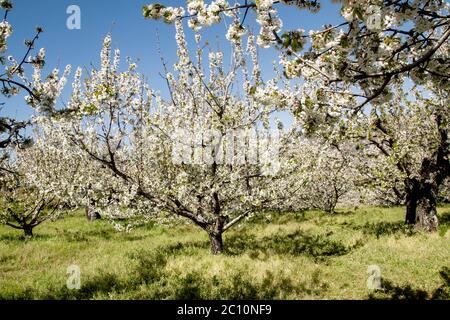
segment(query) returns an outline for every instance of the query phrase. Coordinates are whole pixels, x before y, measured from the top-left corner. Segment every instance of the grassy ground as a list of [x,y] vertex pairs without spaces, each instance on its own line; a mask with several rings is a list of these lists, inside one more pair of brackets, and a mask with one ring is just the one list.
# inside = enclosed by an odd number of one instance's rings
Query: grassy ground
[[[254,299],[438,299],[449,299],[450,235],[450,206],[439,210],[442,225],[439,234],[421,234],[402,225],[404,208],[368,208],[331,215],[312,211],[306,213],[273,215],[270,222],[260,218],[239,226],[225,235],[226,254],[222,256],[211,256],[206,234],[193,226],[182,225],[171,228],[156,226],[142,227],[128,234],[118,233],[105,221],[88,223],[81,213],[55,222],[49,222],[35,229],[35,239],[25,242],[18,231],[0,226],[0,299]],[[368,265],[378,265],[381,271],[383,290],[374,291],[367,289]],[[74,264],[81,268],[81,290],[67,290],[67,266]]]

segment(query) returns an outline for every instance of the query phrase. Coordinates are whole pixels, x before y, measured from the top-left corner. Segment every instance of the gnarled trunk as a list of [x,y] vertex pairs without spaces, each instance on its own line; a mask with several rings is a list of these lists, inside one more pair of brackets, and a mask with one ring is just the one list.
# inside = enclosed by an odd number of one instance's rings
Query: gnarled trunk
[[438,188],[434,180],[432,183],[420,183],[416,180],[408,182],[409,187],[407,191],[406,200],[406,223],[412,225],[421,230],[429,232],[437,231],[438,226],[438,222],[436,206],[436,200]]
[[211,249],[212,254],[217,255],[219,255],[223,253],[223,243],[222,232],[209,232],[209,237],[210,241]]
[[[418,177],[408,178],[404,181],[406,192],[406,223],[413,225],[420,229],[430,232],[437,231],[438,227],[438,221],[436,208],[439,189],[445,179],[450,176],[450,146],[448,136],[448,128],[444,125],[448,115],[448,104],[442,103],[442,109],[435,110],[435,118],[440,138],[439,145],[433,154],[422,161]],[[407,169],[409,164],[399,164],[399,169],[404,172],[411,177],[411,172]]]
[[222,236],[224,231],[224,227],[226,220],[223,216],[217,216],[216,220],[212,226],[210,226],[210,228],[208,232],[210,240],[211,248],[211,252],[215,255],[219,255],[223,253],[223,240]]
[[415,226],[418,228],[428,232],[433,232],[437,231],[438,227],[438,222],[436,206],[436,193],[431,190],[427,190],[427,193],[422,196],[418,201],[417,206]]
[[[450,146],[448,142],[448,130],[443,124],[446,118],[446,112],[448,112],[447,105],[443,105],[443,109],[437,110],[435,117],[438,130],[440,137],[440,142],[439,146],[431,158],[425,158],[422,163],[420,173],[420,178],[413,183],[413,197],[416,207],[414,221],[415,226],[425,231],[430,232],[438,231],[438,222],[436,206],[437,206],[437,196],[444,179],[450,175],[450,165],[449,161],[450,151]],[[412,212],[410,217],[407,216],[407,222],[412,221]],[[413,212],[413,206],[409,209]]]

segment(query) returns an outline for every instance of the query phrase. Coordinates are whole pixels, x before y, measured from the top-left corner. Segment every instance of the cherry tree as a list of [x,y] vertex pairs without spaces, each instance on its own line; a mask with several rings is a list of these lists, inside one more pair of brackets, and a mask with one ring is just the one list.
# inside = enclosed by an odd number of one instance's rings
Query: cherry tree
[[[15,59],[7,56],[8,42],[8,38],[13,34],[13,28],[7,20],[9,12],[12,10],[13,6],[10,1],[1,1],[0,5],[4,12],[3,20],[0,24],[0,64],[6,68],[6,72],[1,75],[0,80],[3,86],[1,93],[7,98],[19,93],[20,89],[23,89],[32,94],[32,90],[19,80],[15,79],[15,75],[18,74],[26,60],[23,60],[22,64],[16,64],[10,67],[7,62]],[[10,143],[14,142],[25,143],[26,139],[21,133],[21,131],[28,123],[19,121],[7,117],[0,117],[0,149],[6,148]],[[42,30],[39,29],[33,40],[27,42],[27,56]],[[1,158],[5,159],[7,156],[3,151]],[[6,104],[2,103],[2,107]]]
[[448,93],[434,88],[412,88],[408,95],[403,88],[399,87],[391,101],[378,110],[356,120],[347,127],[354,138],[359,139],[359,144],[362,155],[368,159],[377,159],[370,164],[367,160],[366,165],[361,169],[374,176],[371,180],[376,182],[375,188],[390,190],[407,205],[406,222],[427,231],[436,231],[438,224],[436,210],[437,198],[445,180],[450,174],[449,152],[450,152],[448,108],[450,102]]
[[[274,47],[280,50],[280,62],[287,78],[303,80],[304,84],[296,94],[300,97],[291,107],[292,112],[309,134],[318,133],[333,143],[346,131],[347,123],[369,114],[383,114],[395,113],[398,107],[391,103],[401,88],[411,84],[432,88],[436,92],[446,92],[449,88],[449,50],[450,24],[449,3],[441,0],[427,1],[354,0],[336,1],[342,4],[340,12],[343,20],[325,26],[319,30],[283,30],[282,20],[277,10],[279,6],[290,5],[313,12],[320,11],[320,1],[279,1],[267,0],[247,1],[234,4],[224,0],[206,2],[202,0],[192,0],[187,2],[186,8],[167,7],[163,4],[151,4],[144,7],[144,16],[153,19],[162,19],[167,23],[186,18],[190,27],[197,30],[219,22],[230,15],[232,19],[226,37],[231,41],[238,41],[248,33],[244,21],[254,12],[260,28],[257,43],[262,48]],[[448,160],[447,131],[440,129],[441,148],[421,148],[430,152],[423,157],[421,178],[410,177],[410,185],[404,190],[411,190],[406,222],[420,225],[425,230],[436,230],[434,202],[435,186],[441,184],[441,176],[445,176]],[[438,127],[444,125],[448,108],[442,107],[427,115]],[[448,106],[448,100],[439,95],[440,103]],[[410,141],[403,148],[408,148],[416,142]],[[434,140],[433,135],[426,139]],[[381,185],[383,178],[376,183]],[[433,183],[426,182],[429,177]],[[419,201],[418,210],[414,209]],[[239,14],[240,19],[233,18]]]
[[291,161],[296,163],[296,170],[291,177],[285,178],[284,184],[288,185],[293,192],[291,198],[285,201],[273,210],[294,211],[298,211],[312,209],[317,209],[322,210],[328,213],[334,213],[338,205],[345,206],[353,206],[362,202],[360,194],[365,191],[361,184],[363,177],[358,170],[360,165],[358,157],[354,157],[357,152],[355,144],[344,140],[340,143],[330,144],[323,138],[311,137],[300,135],[297,140],[291,142]]
[[341,11],[342,20],[335,25],[326,25],[322,30],[283,30],[283,23],[276,7],[286,5],[317,13],[320,9],[320,0],[262,0],[231,3],[226,0],[211,1],[207,3],[203,0],[188,0],[185,8],[167,7],[163,4],[157,3],[144,6],[143,11],[145,18],[162,19],[166,22],[172,23],[179,18],[188,20],[189,26],[195,30],[218,23],[225,17],[241,16],[240,20],[232,19],[227,34],[228,40],[237,41],[247,33],[245,22],[253,11],[260,28],[256,43],[263,48],[275,47],[281,50],[280,62],[285,68],[286,75],[291,78],[299,77],[308,80],[319,81],[318,86],[328,87],[320,93],[324,97],[320,101],[326,108],[333,105],[326,100],[333,96],[347,98],[352,97],[359,98],[359,102],[353,106],[352,111],[356,113],[372,102],[378,102],[388,99],[391,86],[408,78],[422,82],[432,81],[442,86],[448,86],[448,74],[449,62],[442,47],[450,37],[449,14],[449,3],[441,0],[428,1],[352,0],[334,1],[342,4]]
[[[165,76],[170,94],[166,100],[157,92],[152,90],[137,71],[134,63],[128,60],[128,71],[119,71],[120,50],[111,51],[111,36],[106,36],[101,54],[101,68],[92,70],[83,80],[80,68],[76,72],[72,97],[67,106],[68,115],[56,125],[66,131],[66,136],[99,168],[97,184],[103,185],[104,193],[95,204],[97,211],[114,223],[119,230],[128,230],[137,224],[155,220],[164,223],[179,217],[188,219],[207,233],[210,239],[212,252],[217,255],[223,252],[223,233],[252,216],[290,197],[290,190],[283,183],[283,179],[295,170],[297,164],[291,160],[289,146],[298,131],[284,129],[281,122],[272,117],[274,112],[290,105],[295,98],[288,89],[275,90],[282,82],[281,75],[265,83],[261,77],[254,37],[250,36],[246,47],[239,41],[234,43],[232,53],[234,63],[229,67],[223,66],[224,53],[215,51],[203,52],[200,36],[196,34],[197,48],[195,60],[189,54],[182,24],[179,20],[175,23],[178,58],[172,72],[166,70]],[[106,178],[99,177],[107,170]],[[206,54],[209,60],[203,61]]]
[[[54,206],[58,193],[55,189],[49,190],[41,190],[36,182],[40,179],[28,170],[37,169],[41,159],[36,158],[37,146],[28,149],[33,142],[31,138],[24,134],[23,130],[32,124],[32,120],[18,121],[10,117],[0,117],[0,188],[2,192],[0,196],[1,207],[0,212],[1,222],[18,229],[23,229],[27,237],[32,236],[32,229],[44,221],[56,216],[56,210],[48,211],[50,205]],[[2,85],[1,94],[7,99],[24,93],[25,102],[39,114],[57,114],[55,107],[57,99],[66,82],[66,78],[71,69],[68,65],[61,76],[58,69],[54,69],[47,77],[43,78],[41,74],[45,63],[45,49],[41,49],[33,55],[36,43],[43,31],[40,27],[36,27],[36,32],[32,40],[25,40],[25,54],[18,59],[8,53],[8,40],[13,32],[13,27],[8,21],[8,17],[14,5],[8,0],[1,0],[0,5],[4,12],[3,19],[0,23],[0,65],[5,69],[0,75],[0,81]],[[57,170],[45,165],[41,170]],[[2,103],[0,109],[10,107]]]
[[[56,100],[65,84],[67,75],[71,71],[68,65],[61,76],[58,69],[54,69],[47,77],[43,78],[41,74],[45,63],[45,49],[41,48],[37,53],[33,55],[36,43],[44,30],[40,27],[36,27],[36,32],[33,38],[24,42],[26,47],[24,55],[17,59],[8,53],[8,40],[11,36],[13,32],[13,27],[7,20],[9,14],[13,8],[13,4],[8,0],[1,0],[0,5],[4,12],[4,17],[0,24],[0,64],[5,70],[0,76],[0,82],[2,85],[1,94],[6,98],[19,95],[25,93],[25,102],[31,107],[39,113],[58,113],[55,109]],[[0,117],[0,149],[6,148],[11,143],[22,143],[27,142],[27,137],[22,134],[23,129],[29,125],[31,121],[18,121],[9,117]],[[1,109],[7,107],[3,102]],[[27,71],[30,71],[31,75],[27,75]],[[28,66],[31,66],[30,70],[28,70]]]
[[[76,183],[79,179],[80,169],[83,163],[81,159],[72,153],[67,152],[70,148],[62,135],[55,131],[48,125],[44,126],[42,121],[49,122],[44,118],[36,118],[32,120],[36,130],[31,143],[26,145],[9,146],[7,152],[12,156],[2,164],[2,173],[0,177],[0,223],[4,224],[13,228],[23,230],[26,238],[31,238],[33,234],[33,229],[45,221],[57,219],[61,215],[63,206],[74,205],[75,199],[73,195],[79,193]],[[37,122],[42,122],[38,127]]]
[[[57,216],[57,203],[54,203],[54,198],[44,193],[39,192],[35,187],[26,183],[24,178],[19,175],[16,171],[9,174],[4,174],[1,178],[1,190],[2,194],[0,198],[1,209],[0,210],[0,223],[16,229],[23,230],[26,238],[33,238],[33,228],[39,225],[43,222]],[[53,209],[49,209],[52,205]]]
[[349,144],[333,145],[329,145],[316,139],[311,139],[307,142],[313,150],[307,152],[303,147],[300,151],[308,153],[303,156],[305,163],[308,163],[307,170],[299,173],[303,176],[301,180],[306,182],[305,187],[296,195],[307,204],[307,208],[319,209],[329,213],[334,213],[337,206],[350,192],[356,190],[359,177],[355,162],[354,151],[353,145]]

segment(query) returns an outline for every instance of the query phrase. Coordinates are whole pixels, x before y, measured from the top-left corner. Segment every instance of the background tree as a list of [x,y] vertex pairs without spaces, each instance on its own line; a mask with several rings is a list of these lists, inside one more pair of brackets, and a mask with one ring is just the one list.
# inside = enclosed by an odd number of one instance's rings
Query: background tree
[[302,174],[307,175],[302,179],[307,181],[306,190],[302,190],[300,197],[304,197],[308,204],[308,208],[319,209],[329,213],[334,213],[337,206],[344,198],[349,193],[356,190],[356,182],[358,179],[358,173],[355,167],[353,155],[354,151],[351,145],[338,145],[330,146],[315,139],[310,142],[317,150],[315,155],[309,155],[310,162],[310,166],[307,171]]
[[35,227],[46,221],[57,218],[61,215],[63,206],[72,205],[76,199],[72,196],[78,191],[75,182],[79,179],[77,175],[82,164],[72,153],[68,153],[69,148],[64,140],[54,130],[48,130],[48,125],[46,131],[41,124],[39,131],[35,132],[33,139],[33,143],[26,146],[22,145],[10,146],[8,152],[10,158],[3,161],[3,173],[0,177],[0,222],[16,229],[23,230],[26,238],[31,238]]
[[[57,194],[61,193],[54,188],[42,190],[39,186],[39,177],[28,171],[39,168],[48,171],[59,172],[56,168],[49,166],[41,166],[43,159],[38,158],[38,147],[30,147],[32,140],[24,133],[24,129],[32,125],[33,120],[18,121],[9,117],[0,117],[0,188],[2,192],[0,196],[0,221],[14,228],[24,230],[26,237],[32,237],[33,228],[45,221],[54,217],[58,214],[56,208]],[[0,65],[6,70],[0,75],[1,93],[6,99],[24,93],[25,102],[39,114],[56,114],[56,100],[65,84],[67,75],[70,71],[70,66],[66,67],[63,75],[59,77],[59,70],[55,69],[43,81],[41,73],[45,63],[45,49],[40,49],[36,55],[32,55],[36,42],[43,31],[40,27],[36,27],[36,34],[32,39],[24,41],[26,49],[24,54],[19,60],[8,54],[7,40],[12,35],[13,29],[7,18],[14,5],[8,0],[1,0],[0,5],[4,11],[4,16],[0,24]],[[31,66],[32,75],[30,79],[27,75],[27,66]],[[0,111],[9,107],[3,102],[0,107]],[[42,152],[44,152],[42,144],[38,144]],[[49,206],[56,207],[49,211]]]
[[428,231],[436,230],[438,224],[436,210],[438,194],[445,180],[450,174],[449,149],[449,97],[447,92],[427,90],[423,88],[414,88],[407,94],[402,88],[398,88],[392,100],[379,109],[378,113],[373,112],[365,117],[360,117],[356,126],[349,125],[355,138],[360,139],[360,150],[365,157],[377,160],[361,169],[372,173],[373,177],[372,181],[377,181],[377,188],[391,189],[407,206],[406,221]]

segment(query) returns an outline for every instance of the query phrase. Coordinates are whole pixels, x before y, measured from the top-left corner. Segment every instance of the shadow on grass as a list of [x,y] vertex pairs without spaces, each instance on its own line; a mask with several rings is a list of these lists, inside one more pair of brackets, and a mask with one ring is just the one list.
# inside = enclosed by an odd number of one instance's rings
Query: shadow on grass
[[65,286],[58,288],[52,288],[39,299],[50,300],[87,300],[94,299],[100,295],[105,295],[113,292],[125,290],[125,282],[120,281],[117,275],[110,273],[99,272],[101,273],[86,280],[82,279],[82,285],[80,289],[76,290],[70,290]]
[[258,299],[274,299],[286,292],[300,291],[301,288],[296,288],[290,279],[269,273],[265,274],[261,282],[257,282],[248,275],[241,272],[233,274],[229,279],[214,277],[205,277],[200,271],[191,271],[184,275],[176,274],[172,272],[162,270],[156,273],[151,273],[151,282],[146,278],[133,277],[124,281],[113,274],[106,274],[95,277],[84,284],[80,290],[70,291],[65,288],[46,297],[46,299],[72,299],[81,300],[94,299],[98,296],[102,299],[112,293],[123,295],[130,299],[160,300],[164,299],[185,300],[196,300],[209,299],[214,300],[223,299],[232,300],[243,299],[247,300]]
[[328,214],[330,216],[350,216],[355,215],[355,211],[359,209],[357,208],[356,208],[352,210],[339,210],[339,209],[332,213]]
[[328,286],[322,282],[320,272],[316,272],[311,282],[306,283],[294,284],[292,280],[281,272],[273,273],[268,271],[259,279],[255,278],[246,266],[239,267],[231,273],[220,275],[207,276],[204,272],[195,270],[182,274],[166,268],[168,259],[181,249],[173,247],[169,250],[164,247],[151,252],[145,251],[138,251],[132,255],[132,259],[136,264],[130,275],[127,279],[120,279],[116,276],[111,274],[103,274],[92,278],[85,282],[79,291],[68,291],[65,287],[45,297],[49,299],[92,299],[98,297],[104,298],[113,293],[123,295],[128,299],[155,299],[196,300],[209,299],[213,300],[224,299],[230,300],[281,299],[291,294],[299,295],[306,294],[313,294],[317,291],[324,292]]
[[448,267],[443,267],[439,274],[443,283],[442,285],[433,292],[432,298],[438,300],[450,300],[450,268]]
[[272,211],[259,214],[252,217],[246,222],[246,226],[253,225],[267,225],[268,223],[277,224],[283,224],[291,222],[302,222],[308,220],[308,217],[306,216],[307,210],[303,211]]
[[[294,283],[291,278],[280,272],[266,272],[261,278],[256,279],[245,265],[231,273],[220,275],[206,276],[204,272],[192,271],[181,274],[166,268],[169,255],[162,248],[154,251],[139,251],[135,253],[132,259],[136,264],[126,279],[121,278],[114,274],[101,272],[97,275],[85,280],[79,290],[69,290],[65,287],[53,288],[43,294],[38,294],[29,288],[24,291],[8,297],[0,297],[0,299],[18,299],[77,300],[106,299],[117,296],[126,299],[133,299],[140,300],[144,299],[155,300],[167,299],[182,300],[201,300],[205,299],[216,300],[222,299],[231,300],[251,300],[255,299],[264,300],[284,299],[294,296],[298,297],[313,296],[320,297],[325,294],[329,288],[328,284],[322,280],[321,272],[317,270],[313,273],[310,281]],[[440,273],[444,283],[438,288],[432,292],[414,288],[410,285],[401,286],[383,278],[382,283],[383,289],[369,295],[368,300],[418,300],[439,299],[448,300],[450,296],[450,268],[444,268]]]
[[439,233],[441,236],[445,236],[445,235],[450,229],[450,211],[445,211],[438,216],[439,226]]
[[0,255],[0,264],[5,264],[9,262],[14,260],[16,256],[8,254],[2,254],[4,255]]
[[[86,230],[75,230],[57,229],[58,233],[58,237],[64,238],[64,241],[71,242],[84,242],[100,240],[110,240],[114,238],[119,233],[112,228],[110,229]],[[121,235],[121,240],[129,240],[127,241],[141,240],[143,237],[129,235],[125,234],[126,235]]]
[[450,225],[450,211],[445,211],[438,215],[438,219],[440,224],[445,224]]
[[302,255],[314,258],[316,260],[321,260],[324,258],[334,256],[342,256],[363,245],[359,241],[355,245],[347,246],[340,241],[332,240],[325,234],[308,234],[301,231],[296,231],[292,233],[283,235],[275,235],[258,239],[254,236],[249,234],[244,235],[235,235],[226,239],[226,252],[231,255],[240,255],[244,253],[249,253],[250,257],[257,257],[262,254],[267,257],[273,254],[289,255],[298,256]]
[[0,299],[17,299],[76,300],[105,299],[117,297],[124,299],[147,299],[151,300],[170,299],[183,299],[196,300],[209,299],[214,300],[225,299],[229,300],[278,299],[284,299],[294,296],[298,297],[324,294],[329,287],[322,279],[322,274],[318,269],[314,272],[310,281],[300,282],[294,282],[290,276],[281,272],[267,272],[258,277],[245,265],[235,267],[232,271],[228,270],[216,275],[209,275],[203,271],[193,270],[181,273],[167,268],[168,260],[187,250],[205,249],[205,243],[190,243],[187,247],[182,244],[161,247],[151,251],[140,250],[128,255],[132,266],[126,278],[100,270],[97,275],[82,279],[80,290],[68,290],[64,284],[58,287],[51,287],[45,292],[28,289],[8,296],[2,295]]
[[369,235],[373,235],[379,238],[383,236],[397,235],[401,235],[412,236],[416,234],[416,229],[415,231],[414,226],[405,224],[402,220],[397,222],[381,222],[367,223],[361,226],[350,226],[355,230],[361,230],[364,234]]
[[410,285],[402,286],[396,285],[392,282],[390,280],[382,279],[381,284],[382,290],[378,290],[376,293],[368,295],[370,300],[425,300],[429,298],[429,295],[427,291],[420,289],[413,289]]
[[54,236],[47,234],[36,234],[30,239],[25,238],[25,236],[18,231],[18,233],[16,234],[4,234],[0,235],[0,242],[21,242],[26,243],[30,241],[45,241],[50,239]]
[[379,290],[374,293],[369,295],[369,299],[376,300],[446,300],[450,300],[450,268],[446,267],[443,267],[439,274],[442,280],[443,284],[436,289],[432,292],[428,292],[424,290],[420,289],[415,289],[411,287],[411,285],[400,286],[395,284],[390,280],[382,279],[381,284],[382,290]]

